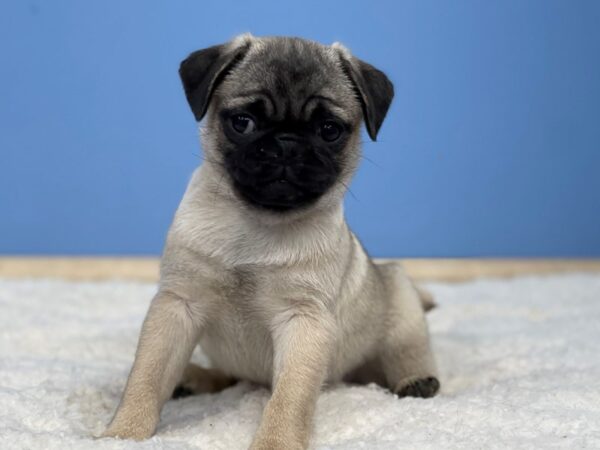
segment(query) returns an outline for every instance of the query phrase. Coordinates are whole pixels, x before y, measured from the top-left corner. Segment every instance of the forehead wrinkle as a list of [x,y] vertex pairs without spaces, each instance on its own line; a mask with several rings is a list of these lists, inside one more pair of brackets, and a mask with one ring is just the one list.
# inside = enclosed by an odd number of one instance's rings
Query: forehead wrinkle
[[339,111],[343,111],[343,107],[337,102],[331,98],[323,95],[312,94],[305,101],[300,110],[300,116],[309,119],[314,111],[319,105],[323,105],[327,107],[327,109],[331,111],[335,109]]
[[[254,101],[261,97],[265,99],[265,111],[271,120],[297,119],[308,120],[318,104],[343,121],[354,123],[358,113],[353,90],[346,75],[342,71],[338,54],[324,46],[293,39],[285,39],[257,38],[245,59],[235,68],[226,81],[230,83],[233,92],[240,91],[232,96],[226,96],[226,102],[242,108],[245,102]],[[312,99],[318,95],[324,100]]]
[[337,103],[333,102],[329,102],[322,99],[315,99],[307,103],[307,106],[303,110],[302,116],[304,120],[310,120],[314,112],[319,106],[323,106],[325,110],[332,114],[334,116],[346,122],[352,122],[352,119],[348,113],[347,109],[346,109]]
[[239,93],[226,100],[226,107],[233,108],[242,107],[260,100],[262,100],[265,105],[267,115],[276,115],[277,109],[273,98],[269,91],[265,90],[256,90]]

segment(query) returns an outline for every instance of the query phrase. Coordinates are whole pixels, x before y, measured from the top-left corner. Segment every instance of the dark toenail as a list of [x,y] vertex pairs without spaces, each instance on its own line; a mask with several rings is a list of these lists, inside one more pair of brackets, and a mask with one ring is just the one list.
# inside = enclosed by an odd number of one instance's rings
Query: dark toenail
[[438,391],[440,387],[439,381],[434,377],[427,377],[427,378],[415,380],[396,393],[401,397],[417,397],[426,398],[433,397]]

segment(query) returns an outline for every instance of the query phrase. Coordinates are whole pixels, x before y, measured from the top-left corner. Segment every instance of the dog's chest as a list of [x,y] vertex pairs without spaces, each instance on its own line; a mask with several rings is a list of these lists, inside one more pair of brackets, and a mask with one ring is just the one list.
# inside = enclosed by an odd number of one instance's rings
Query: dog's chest
[[201,339],[200,344],[204,352],[209,358],[213,366],[233,376],[263,384],[270,384],[272,377],[273,346],[270,332],[260,309],[263,305],[264,287],[265,282],[258,277],[251,270],[234,270],[229,278],[230,285],[223,289],[223,294],[220,300],[219,312],[208,325]]

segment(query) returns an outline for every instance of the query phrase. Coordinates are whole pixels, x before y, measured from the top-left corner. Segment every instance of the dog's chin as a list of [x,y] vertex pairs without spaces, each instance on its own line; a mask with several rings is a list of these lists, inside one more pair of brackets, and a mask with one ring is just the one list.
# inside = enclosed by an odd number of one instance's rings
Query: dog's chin
[[313,205],[322,197],[326,190],[316,192],[307,190],[295,185],[291,182],[282,180],[276,180],[259,186],[248,186],[234,181],[235,190],[238,195],[245,203],[254,208],[275,213],[284,213],[303,210],[309,208]]

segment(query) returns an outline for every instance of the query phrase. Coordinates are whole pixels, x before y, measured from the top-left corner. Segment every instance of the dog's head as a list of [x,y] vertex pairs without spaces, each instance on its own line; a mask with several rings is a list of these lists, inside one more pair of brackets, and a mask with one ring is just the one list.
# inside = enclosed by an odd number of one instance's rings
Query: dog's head
[[341,197],[358,163],[360,156],[360,124],[363,119],[369,135],[374,141],[393,97],[393,85],[382,72],[352,56],[345,48],[337,44],[326,46],[304,39],[279,37],[259,38],[243,35],[230,42],[194,52],[181,63],[180,73],[187,99],[198,122],[207,116],[203,136],[203,148],[208,162],[223,171],[236,195],[252,207],[281,213],[309,207],[328,195]]

